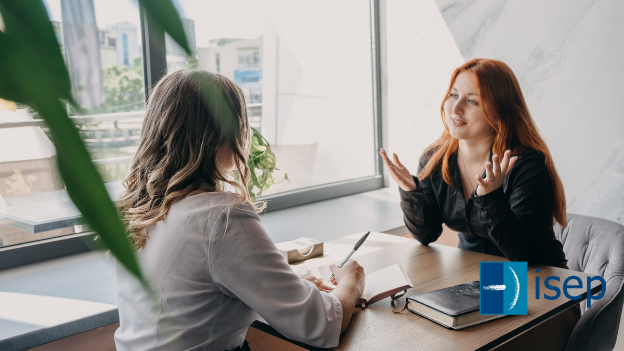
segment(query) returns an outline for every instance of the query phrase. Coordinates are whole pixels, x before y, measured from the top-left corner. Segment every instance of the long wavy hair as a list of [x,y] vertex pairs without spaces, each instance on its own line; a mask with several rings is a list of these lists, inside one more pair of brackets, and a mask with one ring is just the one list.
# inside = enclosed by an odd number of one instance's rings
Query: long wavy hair
[[[249,146],[249,127],[244,97],[239,87],[222,75],[198,70],[185,70],[172,73],[161,79],[149,97],[137,152],[133,159],[127,176],[123,181],[125,191],[117,203],[135,248],[143,247],[148,239],[147,228],[164,218],[173,204],[189,196],[204,192],[222,192],[229,185],[241,202],[247,202],[259,211],[251,202],[247,189],[250,173],[246,160]],[[232,149],[239,181],[235,181],[221,169],[217,160],[217,150],[227,145]]]
[[[563,226],[567,226],[566,213],[566,203],[563,185],[558,175],[548,147],[539,132],[530,114],[518,81],[512,70],[504,62],[488,59],[474,59],[465,63],[454,71],[441,107],[441,115],[444,126],[443,135],[427,148],[425,152],[432,155],[418,176],[420,180],[429,176],[441,162],[441,171],[444,181],[453,187],[448,163],[451,155],[458,150],[459,141],[451,136],[445,117],[444,104],[458,75],[463,72],[470,74],[473,81],[477,87],[480,98],[482,102],[481,107],[487,121],[494,130],[492,152],[502,156],[505,150],[513,150],[512,154],[521,154],[525,148],[535,149],[545,157],[545,164],[552,182],[554,191],[553,218]],[[492,122],[494,116],[500,119],[500,125]],[[490,110],[493,116],[487,115]]]

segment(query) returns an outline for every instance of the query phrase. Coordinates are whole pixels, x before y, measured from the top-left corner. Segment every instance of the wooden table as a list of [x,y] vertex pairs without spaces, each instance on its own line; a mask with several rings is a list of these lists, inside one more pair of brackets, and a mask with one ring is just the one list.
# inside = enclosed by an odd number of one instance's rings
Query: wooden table
[[[528,266],[528,315],[510,316],[457,331],[447,329],[408,311],[398,314],[391,312],[403,308],[404,297],[393,303],[389,297],[366,308],[356,308],[349,327],[341,337],[339,346],[334,350],[490,350],[587,298],[585,288],[568,290],[571,295],[583,295],[582,300],[568,300],[562,293],[560,299],[550,300],[543,298],[544,291],[550,295],[551,291],[544,289],[543,282],[545,277],[553,275],[561,278],[559,282],[552,281],[553,285],[561,288],[566,277],[574,275],[580,277],[585,285],[588,274],[546,266]],[[358,261],[364,268],[365,272],[372,272],[398,262],[403,267],[414,286],[405,296],[422,293],[479,279],[479,262],[484,261],[508,261],[502,257],[483,254],[435,244],[424,246],[415,240],[379,233],[371,233],[366,242],[352,258]],[[343,259],[363,233],[357,233],[325,243],[325,256],[306,261],[301,264],[310,267],[312,274],[328,279],[331,274],[326,266]],[[263,321],[258,319],[252,326],[258,330],[281,338],[306,349],[315,350],[313,347],[287,339]],[[535,275],[541,276],[541,299],[535,299]],[[601,288],[596,281],[591,293],[596,294]],[[298,272],[300,267],[293,265],[293,269]],[[541,273],[534,273],[538,267]]]

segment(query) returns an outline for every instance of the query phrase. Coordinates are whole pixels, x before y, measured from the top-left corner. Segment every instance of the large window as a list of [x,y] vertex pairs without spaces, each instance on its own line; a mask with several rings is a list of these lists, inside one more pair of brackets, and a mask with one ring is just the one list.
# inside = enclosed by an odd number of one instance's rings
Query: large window
[[371,47],[372,37],[371,4],[362,0],[298,2],[284,0],[262,1],[221,1],[179,0],[177,4],[192,44],[193,56],[187,58],[171,40],[167,40],[167,65],[169,69],[193,67],[223,74],[240,86],[244,93],[252,126],[259,130],[271,144],[277,156],[277,181],[281,180],[287,173],[289,180],[274,185],[262,194],[269,195],[377,175],[376,132],[374,62]]
[[[381,171],[376,150],[379,145],[379,90],[375,16],[375,4],[356,0],[336,2],[315,2],[220,0],[175,0],[193,54],[189,56],[170,38],[148,23],[133,0],[95,0],[81,12],[63,8],[62,0],[45,0],[48,11],[72,78],[74,95],[81,107],[68,109],[113,199],[122,191],[120,181],[126,175],[129,163],[136,151],[145,108],[145,87],[152,88],[164,73],[182,69],[201,69],[223,74],[241,87],[245,96],[250,124],[264,135],[272,146],[277,158],[276,180],[282,180],[287,173],[289,180],[274,185],[262,194],[269,202],[271,210],[382,187]],[[0,247],[88,231],[69,199],[56,169],[55,149],[44,124],[31,108],[1,103],[0,111]]]

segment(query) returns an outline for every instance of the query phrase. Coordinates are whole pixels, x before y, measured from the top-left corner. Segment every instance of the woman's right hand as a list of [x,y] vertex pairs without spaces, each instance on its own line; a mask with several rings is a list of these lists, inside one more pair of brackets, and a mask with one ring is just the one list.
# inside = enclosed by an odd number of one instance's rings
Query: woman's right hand
[[413,191],[417,189],[417,186],[411,174],[407,169],[399,160],[397,155],[393,153],[393,161],[387,156],[386,151],[382,148],[379,152],[383,159],[384,163],[388,169],[388,171],[391,176],[398,184],[401,189],[405,191]]
[[331,281],[334,285],[338,285],[342,283],[346,285],[352,285],[356,287],[360,292],[359,297],[364,290],[365,282],[365,275],[363,267],[361,267],[357,261],[352,260],[348,260],[340,269],[337,265],[329,265],[330,270],[334,276]]

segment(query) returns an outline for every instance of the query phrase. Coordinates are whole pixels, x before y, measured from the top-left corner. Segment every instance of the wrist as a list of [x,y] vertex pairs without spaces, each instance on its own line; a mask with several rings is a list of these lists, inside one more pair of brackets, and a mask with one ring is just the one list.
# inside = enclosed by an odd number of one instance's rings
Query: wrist
[[401,189],[402,190],[406,192],[411,192],[417,190],[417,185],[413,184],[415,185],[412,187],[403,186],[399,186]]
[[399,188],[403,191],[406,192],[412,192],[417,190],[418,188],[418,183],[415,177],[412,176],[413,182],[410,184],[399,184]]

